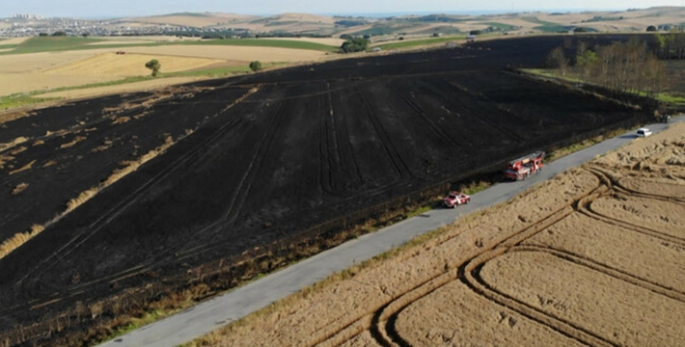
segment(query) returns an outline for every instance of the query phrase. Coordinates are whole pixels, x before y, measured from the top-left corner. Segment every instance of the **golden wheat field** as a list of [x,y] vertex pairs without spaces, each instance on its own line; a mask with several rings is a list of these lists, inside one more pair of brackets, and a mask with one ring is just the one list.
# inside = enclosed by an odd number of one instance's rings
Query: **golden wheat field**
[[675,124],[668,130],[647,139],[636,139],[629,145],[543,183],[509,202],[468,217],[426,241],[404,249],[389,259],[375,261],[366,267],[353,269],[315,290],[297,294],[264,312],[258,313],[195,342],[204,346],[533,346],[680,346],[685,339],[685,266],[685,165],[685,124]]
[[45,71],[46,75],[95,75],[100,76],[123,77],[148,75],[151,71],[144,66],[147,62],[153,59],[157,59],[160,63],[162,67],[162,72],[175,72],[196,69],[223,62],[223,60],[215,59],[182,57],[174,56],[165,56],[150,54],[133,54],[129,53],[121,55],[113,53],[104,53],[72,63]]
[[[172,45],[180,39],[169,38],[169,45],[149,47],[101,48],[94,44],[93,49],[72,51],[4,55],[0,56],[0,96],[37,91],[48,91],[53,89],[114,81],[128,77],[147,76],[151,73],[145,66],[146,62],[156,59],[161,63],[161,73],[169,73],[217,67],[247,66],[250,61],[259,60],[265,63],[285,63],[318,61],[329,57],[322,51],[261,47]],[[68,92],[61,92],[42,96],[69,98],[154,89],[177,83],[183,83],[198,80],[198,76],[191,78],[169,78],[111,87],[101,87],[90,90],[80,90]],[[137,37],[132,39],[127,38],[105,39],[102,43],[110,44],[114,43],[127,44],[160,41],[158,37]],[[337,42],[337,39],[310,39],[314,42],[324,43]],[[19,43],[18,39],[3,40]],[[122,50],[127,54],[114,54]]]

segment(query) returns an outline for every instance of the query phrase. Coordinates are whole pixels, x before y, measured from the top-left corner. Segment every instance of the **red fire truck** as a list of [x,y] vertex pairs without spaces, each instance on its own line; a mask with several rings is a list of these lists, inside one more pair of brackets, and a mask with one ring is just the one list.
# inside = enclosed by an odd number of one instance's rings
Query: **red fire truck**
[[507,165],[507,169],[505,173],[506,178],[517,181],[520,180],[525,180],[529,176],[537,173],[542,170],[545,152],[539,151],[511,161]]

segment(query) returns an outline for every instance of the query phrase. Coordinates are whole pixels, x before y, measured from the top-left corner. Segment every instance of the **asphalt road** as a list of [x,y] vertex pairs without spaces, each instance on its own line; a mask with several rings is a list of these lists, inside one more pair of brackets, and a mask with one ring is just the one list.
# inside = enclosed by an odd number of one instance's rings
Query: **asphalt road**
[[[636,139],[633,131],[566,156],[547,165],[540,174],[532,176],[525,181],[500,183],[486,190],[473,195],[471,203],[452,209],[436,209],[370,234],[360,237],[256,281],[169,317],[101,345],[103,347],[132,347],[136,346],[159,347],[170,347],[188,342],[245,316],[287,296],[348,268],[353,265],[365,261],[405,243],[417,236],[454,222],[463,216],[513,198],[521,192],[570,168],[578,166],[598,156],[618,148]],[[667,128],[668,124],[653,124],[646,127],[657,133]],[[670,122],[683,121],[683,117],[678,117]]]

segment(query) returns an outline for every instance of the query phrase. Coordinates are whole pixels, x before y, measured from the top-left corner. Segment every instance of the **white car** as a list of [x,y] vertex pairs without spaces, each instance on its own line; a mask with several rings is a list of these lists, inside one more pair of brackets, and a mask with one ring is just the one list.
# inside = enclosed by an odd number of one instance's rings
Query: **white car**
[[647,128],[641,128],[637,130],[637,136],[640,137],[646,137],[651,135],[653,133]]

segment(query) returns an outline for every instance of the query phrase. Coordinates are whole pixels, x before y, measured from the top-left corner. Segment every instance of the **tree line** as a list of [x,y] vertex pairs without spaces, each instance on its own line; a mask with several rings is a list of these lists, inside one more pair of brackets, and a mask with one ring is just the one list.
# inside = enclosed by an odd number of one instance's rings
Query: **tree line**
[[681,32],[674,32],[672,33],[663,34],[659,33],[655,34],[658,44],[655,50],[655,54],[661,59],[685,59],[685,33]]
[[590,48],[585,42],[581,42],[577,45],[575,53],[571,60],[567,57],[566,50],[562,47],[555,48],[548,56],[548,63],[550,67],[559,68],[562,75],[572,74],[584,82],[601,86],[608,89],[635,95],[645,95],[653,98],[664,90],[667,82],[665,65],[645,42],[634,37],[626,42],[614,42],[605,46],[600,45]]

